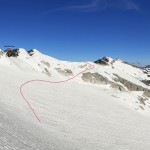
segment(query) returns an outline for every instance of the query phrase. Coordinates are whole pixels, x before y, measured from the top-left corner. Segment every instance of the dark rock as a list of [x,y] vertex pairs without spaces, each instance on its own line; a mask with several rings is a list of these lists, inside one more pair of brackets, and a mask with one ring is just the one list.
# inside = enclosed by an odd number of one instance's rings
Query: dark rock
[[32,56],[34,54],[34,50],[32,49],[28,51],[27,51],[30,56]]
[[148,86],[150,86],[150,80],[142,80],[142,82]]
[[14,49],[8,48],[4,51],[6,52],[6,56],[11,57],[15,57],[19,56],[19,49]]
[[106,57],[101,58],[103,59],[99,59],[96,61],[94,63],[102,65],[109,65],[109,59]]

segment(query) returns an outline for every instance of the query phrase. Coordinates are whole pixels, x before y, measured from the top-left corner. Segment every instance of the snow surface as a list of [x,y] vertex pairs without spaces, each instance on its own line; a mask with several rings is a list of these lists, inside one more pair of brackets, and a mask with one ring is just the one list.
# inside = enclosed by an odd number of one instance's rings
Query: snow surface
[[[150,122],[149,99],[146,100],[146,105],[141,104],[138,100],[138,97],[143,95],[143,92],[132,92],[128,91],[124,92],[112,89],[107,85],[95,85],[83,82],[80,75],[74,80],[65,83],[55,84],[40,82],[33,82],[24,86],[22,90],[25,96],[29,101],[40,119],[42,123],[39,123],[26,103],[21,96],[19,90],[21,85],[27,81],[37,79],[55,81],[66,80],[68,77],[63,76],[56,71],[55,68],[72,69],[74,76],[88,66],[83,63],[61,61],[42,54],[37,50],[33,56],[29,56],[24,49],[20,49],[20,56],[17,58],[9,58],[4,56],[0,58],[0,109],[0,150],[111,150],[150,150],[150,130],[149,126]],[[139,78],[146,78],[142,71],[120,62],[116,62],[113,70],[111,66],[105,67],[95,65],[95,68],[90,72],[98,72],[106,76],[111,80],[114,72],[125,78],[145,87],[139,80]],[[43,60],[50,63],[50,67],[47,67],[51,74],[51,78],[44,73],[45,64],[42,63]],[[142,106],[144,110],[139,107]]]

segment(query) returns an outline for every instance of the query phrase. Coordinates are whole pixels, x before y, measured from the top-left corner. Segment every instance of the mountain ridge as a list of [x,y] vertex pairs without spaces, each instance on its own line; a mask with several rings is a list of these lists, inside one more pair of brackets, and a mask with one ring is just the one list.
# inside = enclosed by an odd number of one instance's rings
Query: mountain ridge
[[[62,76],[70,76],[79,72],[82,68],[86,68],[86,64],[83,63],[85,62],[75,62],[61,61],[51,57],[43,54],[38,51],[39,50],[33,49],[32,51],[28,51],[28,52],[24,49],[17,49],[19,50],[19,54],[16,58],[14,57],[7,57],[5,53],[0,60],[2,65],[3,64],[7,65],[6,64],[10,67],[13,67],[23,69],[21,70],[26,69],[32,71],[48,74],[46,75],[51,76],[53,71],[54,72]],[[145,88],[150,88],[141,81],[149,80],[149,76],[146,74],[144,74],[142,69],[134,66],[119,59],[113,59],[109,57],[102,57],[104,58],[98,60],[94,62],[95,68],[92,70],[96,73],[98,73],[109,79],[110,81],[115,82],[116,74],[122,78],[134,83]]]
[[24,148],[30,150],[34,149],[47,150],[51,149],[62,150],[83,150],[87,149],[98,150],[102,148],[116,150],[134,149],[141,150],[139,149],[149,150],[150,145],[148,140],[150,131],[149,128],[150,118],[150,86],[142,82],[144,80],[148,81],[149,79],[148,74],[144,73],[142,69],[134,67],[119,60],[110,59],[112,60],[106,63],[107,65],[90,62],[94,67],[94,68],[83,73],[68,82],[57,84],[53,84],[46,82],[33,82],[35,83],[25,85],[22,90],[24,97],[28,100],[39,117],[41,123],[37,122],[30,109],[21,96],[19,91],[22,84],[32,80],[44,80],[54,82],[64,81],[75,76],[87,68],[89,66],[83,62],[77,62],[61,61],[51,57],[44,55],[35,49],[32,56],[23,49],[19,49],[19,55],[16,57],[9,57],[4,54],[0,59],[0,92],[1,90],[0,99],[0,149],[9,149],[15,150]]

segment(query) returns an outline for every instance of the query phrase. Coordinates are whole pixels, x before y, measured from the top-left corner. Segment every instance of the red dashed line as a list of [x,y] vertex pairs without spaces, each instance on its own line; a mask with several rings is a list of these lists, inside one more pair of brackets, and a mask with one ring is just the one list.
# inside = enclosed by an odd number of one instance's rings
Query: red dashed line
[[36,118],[40,123],[41,121],[33,108],[29,102],[25,97],[22,91],[22,88],[26,85],[33,82],[47,82],[55,84],[60,83],[68,82],[68,81],[72,80],[81,74],[89,70],[90,70],[94,69],[94,65],[89,63],[85,63],[89,65],[88,67],[90,67],[86,69],[81,72],[80,72],[76,75],[66,80],[54,82],[53,81],[41,80],[31,80],[24,83],[20,86],[20,93],[23,99],[27,104]]

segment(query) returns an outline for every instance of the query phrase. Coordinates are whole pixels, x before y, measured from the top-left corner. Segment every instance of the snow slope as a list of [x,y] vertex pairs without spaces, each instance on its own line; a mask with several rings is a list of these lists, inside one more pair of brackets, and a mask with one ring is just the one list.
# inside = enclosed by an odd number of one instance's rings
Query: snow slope
[[[27,81],[37,79],[55,81],[64,80],[73,76],[63,76],[54,68],[71,69],[74,76],[85,68],[85,63],[71,62],[62,61],[46,56],[37,51],[34,56],[30,56],[22,49],[20,49],[20,56],[17,58],[6,58],[4,55],[0,60],[0,111],[0,150],[111,150],[150,150],[150,145],[149,141],[150,137],[150,132],[149,123],[150,125],[149,99],[146,100],[146,105],[140,103],[137,97],[142,96],[143,92],[134,92],[128,91],[124,92],[113,89],[106,85],[96,85],[83,82],[80,75],[74,80],[64,83],[56,84],[40,82],[35,82],[25,85],[22,90],[25,96],[29,101],[42,123],[39,123],[26,103],[21,96],[19,90],[21,85]],[[95,65],[95,68],[90,72],[98,72],[106,76],[111,80],[114,72],[132,81],[135,79],[135,82],[144,86],[138,79],[147,77],[139,70],[116,61],[112,70],[111,66],[105,67]],[[46,75],[44,71],[45,66],[50,71],[51,77]],[[50,67],[46,65],[42,61],[50,63]],[[140,104],[145,110],[139,108]]]

